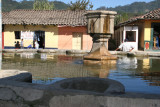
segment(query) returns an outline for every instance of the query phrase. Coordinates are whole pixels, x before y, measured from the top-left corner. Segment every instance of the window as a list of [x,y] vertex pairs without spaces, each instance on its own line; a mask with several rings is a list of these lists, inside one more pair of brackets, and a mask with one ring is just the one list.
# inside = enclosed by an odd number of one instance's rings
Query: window
[[15,39],[20,39],[21,35],[20,37],[21,33],[22,32],[18,31],[13,32],[15,33]]
[[136,42],[136,31],[126,31],[126,38],[128,42]]

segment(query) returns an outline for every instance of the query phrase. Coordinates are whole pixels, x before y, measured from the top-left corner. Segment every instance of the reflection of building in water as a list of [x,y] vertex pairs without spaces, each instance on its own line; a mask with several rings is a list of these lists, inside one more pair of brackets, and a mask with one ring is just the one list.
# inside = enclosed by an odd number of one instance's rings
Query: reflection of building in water
[[[87,70],[86,67],[83,66],[83,63],[71,63],[66,62],[66,61],[67,60],[70,60],[71,58],[68,59],[68,56],[67,58],[61,57],[58,59],[59,57],[55,55],[53,60],[46,60],[42,61],[41,59],[41,55],[37,56],[39,55],[36,56],[32,59],[21,58],[20,55],[13,58],[7,59],[4,58],[2,68],[5,69],[14,69],[25,70],[31,72],[34,78],[37,77],[39,79],[41,78],[43,81],[46,78],[53,78],[58,77],[65,78],[82,77],[95,77],[95,75],[94,73]],[[77,61],[77,59],[73,57],[72,59],[76,59]],[[79,58],[79,60],[81,59],[83,58]],[[65,61],[64,59],[66,59]],[[73,62],[73,60],[71,61]],[[59,61],[61,62],[58,62]],[[11,66],[8,66],[9,65]]]
[[7,58],[5,59],[10,58],[14,58],[15,54],[13,53],[4,53],[3,56],[3,58]]
[[117,66],[121,69],[136,69],[137,67],[137,58],[135,57],[131,58],[126,56],[122,57],[121,57],[117,60],[117,64],[120,66]]
[[60,55],[58,55],[58,60],[56,61],[61,62],[71,62],[73,60],[72,56]]
[[0,70],[2,70],[2,53],[0,53]]
[[54,54],[45,54],[47,55],[47,59],[54,59]]
[[150,75],[146,76],[142,76],[143,78],[143,80],[147,80],[148,84],[152,86],[160,86],[160,72],[159,74],[155,76],[151,75],[153,76]]
[[148,57],[147,59],[143,59],[143,70],[144,74],[145,72],[149,72],[150,68],[150,59]]
[[35,54],[36,53],[21,53],[20,56],[22,58],[33,59]]
[[42,60],[46,60],[47,58],[47,54],[43,53],[41,55],[40,53],[41,59]]
[[54,54],[41,53],[40,55],[41,59],[41,60],[54,59]]
[[143,59],[143,67],[142,71],[140,75],[143,79],[143,80],[147,80],[148,84],[154,86],[160,86],[160,63],[159,59],[147,58],[149,59]]
[[116,69],[116,60],[107,60],[102,64],[92,64],[92,62],[84,63],[88,71],[90,71],[97,75],[99,78],[107,78],[108,74],[109,76],[109,71],[115,69]]

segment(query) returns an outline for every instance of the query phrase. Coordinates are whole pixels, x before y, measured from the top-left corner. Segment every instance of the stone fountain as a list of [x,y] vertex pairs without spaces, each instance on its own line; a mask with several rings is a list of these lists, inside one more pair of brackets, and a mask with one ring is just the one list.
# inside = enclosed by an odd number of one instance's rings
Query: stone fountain
[[93,39],[93,45],[91,50],[89,54],[84,56],[84,62],[91,62],[89,61],[96,62],[103,62],[107,60],[114,60],[118,58],[112,55],[108,52],[108,41],[110,37],[114,34],[114,18],[117,13],[118,12],[112,11],[107,11],[97,10],[95,11],[88,11],[86,15],[88,23],[88,33]]

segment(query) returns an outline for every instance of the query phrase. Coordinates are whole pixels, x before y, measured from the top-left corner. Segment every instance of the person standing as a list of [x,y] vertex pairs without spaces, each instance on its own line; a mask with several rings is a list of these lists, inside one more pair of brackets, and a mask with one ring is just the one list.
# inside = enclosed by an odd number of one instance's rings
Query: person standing
[[35,48],[38,49],[39,49],[39,45],[36,39],[35,44]]
[[24,47],[24,43],[22,38],[21,40],[21,49],[25,48]]

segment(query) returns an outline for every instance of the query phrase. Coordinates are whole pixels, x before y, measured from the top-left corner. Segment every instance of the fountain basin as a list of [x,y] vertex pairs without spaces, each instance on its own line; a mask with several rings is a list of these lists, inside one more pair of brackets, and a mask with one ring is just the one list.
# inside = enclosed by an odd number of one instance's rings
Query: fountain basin
[[54,84],[54,88],[59,89],[57,90],[72,91],[82,93],[88,93],[86,92],[93,93],[110,94],[121,94],[125,92],[125,88],[124,87],[120,82],[113,80],[109,79],[105,79],[92,77],[77,77],[79,78],[74,78],[66,79],[59,81],[55,83]]

